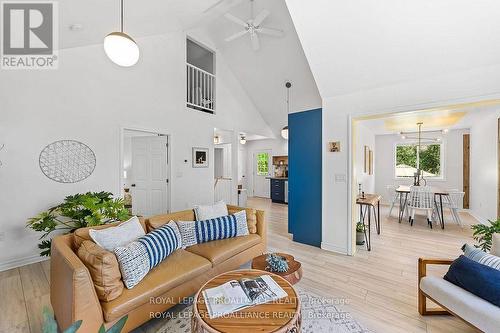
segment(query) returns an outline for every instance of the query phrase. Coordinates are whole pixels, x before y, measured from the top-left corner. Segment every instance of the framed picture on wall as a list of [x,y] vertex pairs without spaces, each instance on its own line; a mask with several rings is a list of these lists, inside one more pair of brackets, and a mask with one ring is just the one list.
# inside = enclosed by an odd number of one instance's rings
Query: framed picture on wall
[[209,166],[208,157],[209,149],[207,148],[199,148],[193,147],[192,150],[192,164],[193,168],[206,168]]
[[373,175],[373,151],[371,150],[369,150],[369,175]]
[[364,173],[368,173],[369,167],[369,147],[365,145],[364,148]]

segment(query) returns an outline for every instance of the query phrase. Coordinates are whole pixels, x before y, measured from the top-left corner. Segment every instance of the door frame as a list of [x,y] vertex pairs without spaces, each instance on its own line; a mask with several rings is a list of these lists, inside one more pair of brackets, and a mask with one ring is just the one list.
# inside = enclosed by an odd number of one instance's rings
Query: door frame
[[124,150],[124,143],[125,131],[132,131],[141,132],[165,136],[167,137],[167,168],[166,173],[168,181],[169,180],[166,186],[167,188],[167,212],[170,213],[172,206],[172,188],[173,180],[171,176],[171,169],[172,157],[171,159],[172,136],[167,130],[135,127],[133,126],[121,126],[119,134],[119,151],[118,174],[118,197],[122,198],[124,197],[123,174]]
[[[256,155],[259,153],[264,152],[268,152],[269,154],[268,162],[269,168],[267,177],[271,177],[272,175],[272,158],[273,150],[269,148],[265,148],[267,149],[261,149],[253,150],[252,153],[252,196],[256,197],[255,196],[255,190],[256,186],[255,185],[257,177],[256,162]],[[269,198],[271,197],[271,193],[269,193]]]
[[[424,112],[443,110],[461,110],[476,107],[494,105],[500,105],[500,98],[492,99],[488,99],[472,101],[434,103],[427,106],[423,105],[413,108],[409,107],[395,108],[392,110],[382,110],[359,114],[350,114],[347,116],[348,120],[348,156],[348,176],[347,185],[349,193],[348,200],[347,215],[350,226],[347,235],[347,255],[356,255],[355,233],[357,212],[356,201],[357,191],[355,177],[356,147],[356,140],[357,126],[358,122],[365,120],[371,120],[383,118],[397,114],[417,114]],[[500,120],[499,118],[498,129],[499,133],[498,142],[498,148],[499,153],[498,160],[498,168],[500,173]],[[498,210],[500,215],[500,176],[498,176]]]

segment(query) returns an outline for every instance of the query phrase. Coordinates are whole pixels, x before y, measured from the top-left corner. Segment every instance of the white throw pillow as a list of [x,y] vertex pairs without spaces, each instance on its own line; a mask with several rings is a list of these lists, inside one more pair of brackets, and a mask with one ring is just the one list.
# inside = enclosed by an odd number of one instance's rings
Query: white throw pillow
[[145,235],[144,230],[138,218],[135,216],[126,221],[116,226],[98,230],[94,229],[89,229],[89,235],[96,244],[108,251],[113,251],[117,247],[126,245]]
[[196,216],[196,220],[199,221],[216,218],[228,215],[227,205],[224,201],[220,201],[212,205],[198,205],[194,207],[195,214]]
[[490,254],[500,257],[500,233],[496,233],[492,235],[492,245],[491,249]]

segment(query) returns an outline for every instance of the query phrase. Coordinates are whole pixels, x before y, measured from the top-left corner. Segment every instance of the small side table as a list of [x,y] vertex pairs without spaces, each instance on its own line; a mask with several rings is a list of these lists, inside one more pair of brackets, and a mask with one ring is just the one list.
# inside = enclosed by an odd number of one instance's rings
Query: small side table
[[[282,253],[276,253],[276,254],[286,258],[288,262],[289,268],[287,272],[279,273],[281,272],[272,272],[272,273],[280,276],[286,280],[293,285],[300,281],[303,274],[302,270],[301,263],[295,260],[293,256],[288,254]],[[255,269],[264,271],[268,271],[266,268],[268,265],[266,261],[266,253],[257,257],[252,260],[252,269]]]
[[[360,207],[360,221],[363,225],[363,229],[368,252],[371,251],[371,213],[373,209],[373,215],[374,215],[377,232],[379,235],[381,231],[380,220],[380,204],[381,196],[377,194],[365,194],[363,198],[360,196],[357,197],[356,202]],[[368,216],[368,222],[369,223],[365,224],[365,217]]]

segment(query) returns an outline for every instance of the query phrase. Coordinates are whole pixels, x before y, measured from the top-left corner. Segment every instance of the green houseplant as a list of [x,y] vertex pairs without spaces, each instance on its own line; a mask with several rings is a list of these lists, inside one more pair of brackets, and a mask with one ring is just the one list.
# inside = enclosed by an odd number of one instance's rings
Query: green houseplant
[[124,206],[123,199],[119,198],[114,198],[110,192],[87,192],[87,193],[68,196],[64,199],[64,202],[58,205],[40,213],[36,217],[30,218],[27,222],[27,226],[32,229],[39,232],[44,232],[40,238],[41,242],[38,246],[41,251],[40,256],[50,256],[50,251],[51,241],[48,236],[54,232],[71,233],[78,228],[90,226],[95,226],[117,221],[125,220],[129,218],[129,212]]
[[[43,318],[43,322],[42,333],[58,333],[58,326],[53,313],[48,307],[44,307],[42,312]],[[106,330],[103,324],[97,333],[120,333],[122,330],[129,316],[127,315],[123,317],[110,328]],[[78,331],[83,321],[79,320],[74,323],[62,333],[74,333]]]
[[356,245],[363,245],[365,241],[364,240],[364,226],[362,222],[357,222],[356,227]]
[[478,245],[476,247],[480,248],[484,251],[490,251],[492,244],[492,235],[495,233],[500,233],[500,218],[495,221],[489,220],[489,225],[484,224],[480,224],[472,225],[471,227],[473,231],[473,238],[477,241]]

